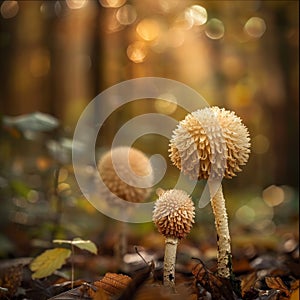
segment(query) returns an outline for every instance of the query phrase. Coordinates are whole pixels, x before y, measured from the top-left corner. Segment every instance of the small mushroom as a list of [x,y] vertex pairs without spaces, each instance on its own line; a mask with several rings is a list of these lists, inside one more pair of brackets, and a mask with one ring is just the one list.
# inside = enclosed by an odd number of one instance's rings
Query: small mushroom
[[225,278],[230,278],[232,274],[230,237],[228,225],[228,220],[224,198],[221,183],[222,178],[232,178],[237,172],[241,171],[240,166],[245,165],[248,160],[250,151],[250,140],[248,130],[239,117],[233,112],[217,107],[211,107],[198,110],[187,115],[173,132],[169,149],[171,161],[185,174],[189,175],[193,180],[207,179],[211,197],[211,203],[215,219],[215,224],[218,237],[217,241],[218,245],[218,276]]
[[194,222],[195,210],[194,203],[185,191],[175,189],[164,191],[160,188],[157,192],[159,197],[155,204],[152,218],[158,230],[165,238],[164,272],[163,275],[164,281],[164,285],[174,291],[175,289],[175,271],[176,253],[178,241],[186,237],[186,236],[190,231]]
[[[103,182],[109,190],[100,190],[102,197],[112,206],[116,204],[121,212],[128,209],[125,202],[116,201],[118,197],[128,202],[140,203],[145,201],[150,194],[153,179],[151,163],[147,156],[139,150],[132,147],[123,146],[119,146],[103,154],[98,162],[98,169]],[[120,229],[120,237],[116,246],[116,257],[120,264],[123,262],[122,258],[127,252],[127,242],[126,238],[127,224],[123,222]]]
[[139,150],[132,147],[120,146],[121,147],[116,147],[111,150],[106,152],[100,159],[98,163],[98,169],[104,183],[112,193],[102,192],[104,193],[103,198],[113,200],[116,196],[126,201],[138,203],[144,202],[150,194],[153,179],[152,174],[152,169],[150,161],[146,155]]

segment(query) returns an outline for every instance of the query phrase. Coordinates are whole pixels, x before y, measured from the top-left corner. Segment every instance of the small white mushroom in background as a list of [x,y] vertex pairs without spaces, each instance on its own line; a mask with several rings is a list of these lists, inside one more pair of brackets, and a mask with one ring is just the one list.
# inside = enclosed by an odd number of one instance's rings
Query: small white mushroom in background
[[230,235],[228,225],[228,220],[224,198],[221,183],[222,178],[232,178],[237,172],[241,171],[240,165],[245,165],[248,160],[250,151],[250,140],[248,130],[239,117],[233,112],[217,107],[210,107],[208,108],[200,109],[187,115],[184,120],[181,121],[173,132],[169,149],[171,161],[186,175],[195,180],[208,179],[208,184],[211,196],[211,203],[215,219],[215,224],[218,237],[217,241],[218,247],[218,276],[225,278],[232,278]]
[[194,203],[186,192],[181,190],[170,190],[164,191],[160,188],[157,192],[159,197],[155,204],[152,218],[158,230],[165,238],[164,272],[163,276],[164,280],[164,285],[174,291],[175,287],[175,271],[176,253],[178,241],[186,237],[186,236],[190,231],[194,222],[195,210]]

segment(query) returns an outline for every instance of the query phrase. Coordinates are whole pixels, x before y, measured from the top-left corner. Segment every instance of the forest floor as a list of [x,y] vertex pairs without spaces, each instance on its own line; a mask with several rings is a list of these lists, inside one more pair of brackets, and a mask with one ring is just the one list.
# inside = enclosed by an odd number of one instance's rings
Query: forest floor
[[[62,269],[43,279],[32,279],[32,273],[29,267],[33,258],[27,257],[8,259],[0,261],[0,299],[40,299],[66,300],[70,299],[119,300],[130,299],[134,300],[167,299],[207,300],[211,299],[226,300],[242,299],[247,300],[299,300],[299,280],[300,276],[299,257],[299,244],[297,238],[290,238],[280,245],[266,247],[262,250],[257,242],[234,248],[232,262],[235,279],[230,281],[217,276],[216,269],[216,251],[213,245],[206,245],[200,250],[190,242],[183,242],[178,248],[176,267],[176,291],[171,291],[165,288],[162,283],[163,275],[163,248],[148,249],[143,246],[134,246],[129,243],[128,252],[122,260],[116,258],[110,240],[107,238],[107,245],[103,244],[101,254],[93,255],[77,248],[73,256]],[[76,280],[71,281],[66,274],[74,268]],[[154,240],[157,235],[153,234]]]

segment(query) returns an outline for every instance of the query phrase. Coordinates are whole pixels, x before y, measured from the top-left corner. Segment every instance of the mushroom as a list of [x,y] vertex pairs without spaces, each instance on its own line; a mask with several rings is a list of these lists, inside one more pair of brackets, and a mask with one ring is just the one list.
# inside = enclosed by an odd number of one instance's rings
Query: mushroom
[[163,271],[164,285],[174,291],[175,289],[175,269],[176,253],[178,241],[184,238],[190,231],[194,222],[195,210],[194,203],[185,191],[173,189],[165,191],[161,189],[158,189],[157,194],[159,197],[155,204],[152,218],[158,230],[165,238],[164,273]]
[[[103,198],[111,205],[116,205],[120,212],[127,209],[126,202],[140,203],[145,201],[150,194],[153,179],[152,168],[150,161],[144,153],[136,148],[124,146],[119,146],[103,154],[98,162],[98,169],[103,182],[108,189],[101,189],[100,191]],[[127,244],[126,237],[127,225],[122,222],[120,230],[120,238],[118,241],[116,252],[117,259],[121,264],[122,258],[127,251]],[[116,200],[119,198],[126,200],[123,203]]]
[[208,179],[208,184],[212,208],[215,218],[215,224],[217,233],[218,255],[218,276],[225,278],[231,278],[232,274],[230,237],[228,225],[228,220],[221,182],[223,177],[228,178],[232,178],[237,172],[241,171],[240,165],[245,165],[248,160],[250,151],[250,140],[248,130],[241,120],[234,112],[217,107],[211,107],[198,110],[189,114],[181,121],[173,132],[170,142],[170,158],[174,165],[178,167],[183,173],[188,175],[192,180]]
[[105,199],[109,199],[114,200],[116,196],[126,201],[138,203],[144,202],[150,193],[153,179],[152,174],[152,169],[150,161],[146,155],[139,150],[132,147],[123,146],[119,146],[103,154],[98,162],[98,170],[105,185],[107,186],[111,193],[103,191]]

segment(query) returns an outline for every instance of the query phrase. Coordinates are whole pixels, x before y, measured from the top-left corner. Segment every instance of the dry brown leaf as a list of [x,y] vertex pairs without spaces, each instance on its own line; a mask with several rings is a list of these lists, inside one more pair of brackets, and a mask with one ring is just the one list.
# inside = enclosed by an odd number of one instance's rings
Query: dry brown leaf
[[242,277],[241,280],[241,288],[243,298],[247,293],[253,293],[254,286],[257,280],[257,273],[255,272],[253,272],[247,275]]
[[116,296],[120,295],[127,286],[131,281],[132,280],[129,276],[121,274],[113,273],[106,273],[103,279],[94,282],[94,285],[99,288],[104,290],[104,291],[107,295],[116,297]]
[[200,261],[193,269],[192,272],[195,277],[196,281],[211,294],[212,298],[212,299],[225,300],[230,300],[235,299],[232,287],[230,281],[230,280],[216,276],[211,271],[206,268],[204,264]]
[[265,281],[268,287],[272,289],[278,290],[285,294],[287,296],[291,295],[290,294],[289,288],[287,287],[280,277],[274,277],[266,276],[265,279]]
[[102,288],[98,288],[98,289],[95,293],[94,291],[94,295],[92,297],[93,300],[110,300],[110,298]]
[[21,284],[22,278],[23,266],[22,265],[19,265],[15,266],[11,266],[7,268],[2,269],[0,273],[0,287],[7,289],[7,291],[1,291],[0,289],[0,298],[4,297],[5,298],[14,296],[17,291],[18,288]]

